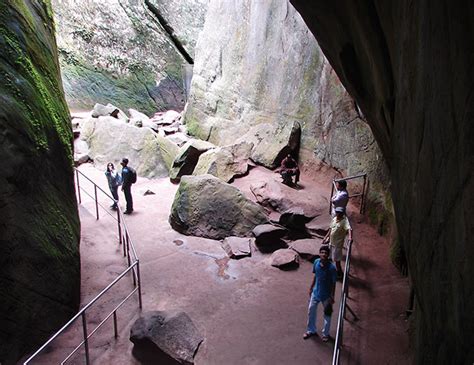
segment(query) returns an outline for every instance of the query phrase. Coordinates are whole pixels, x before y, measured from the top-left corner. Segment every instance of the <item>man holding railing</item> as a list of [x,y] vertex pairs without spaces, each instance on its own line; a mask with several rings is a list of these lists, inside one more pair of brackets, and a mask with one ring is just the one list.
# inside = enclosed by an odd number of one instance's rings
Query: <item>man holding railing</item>
[[319,251],[320,256],[321,257],[314,262],[313,269],[314,277],[309,291],[310,297],[308,312],[308,319],[307,330],[302,338],[306,339],[317,334],[316,328],[317,308],[318,304],[321,303],[324,309],[324,325],[322,333],[322,341],[326,343],[329,339],[329,333],[331,321],[332,305],[334,302],[334,297],[336,280],[336,268],[333,263],[329,260],[329,255],[330,251],[328,246],[322,246]]
[[342,252],[346,235],[348,235],[349,240],[352,240],[352,229],[350,224],[345,214],[345,209],[342,207],[335,207],[335,216],[332,220],[330,227],[326,235],[323,239],[322,244],[329,243],[331,247],[331,252],[332,260],[336,263],[337,273],[338,279],[342,279],[343,273],[341,265],[341,261],[343,256],[343,252]]

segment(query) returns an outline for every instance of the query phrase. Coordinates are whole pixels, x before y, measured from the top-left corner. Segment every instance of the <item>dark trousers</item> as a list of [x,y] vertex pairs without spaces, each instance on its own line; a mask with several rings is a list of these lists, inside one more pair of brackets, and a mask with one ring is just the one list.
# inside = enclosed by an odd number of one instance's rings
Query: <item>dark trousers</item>
[[[119,199],[118,190],[118,186],[114,187],[111,187],[110,189],[113,197],[117,202]],[[117,205],[115,201],[113,205],[115,207],[117,207]]]
[[126,202],[126,211],[133,211],[133,201],[131,191],[131,185],[123,185],[123,191],[125,196]]

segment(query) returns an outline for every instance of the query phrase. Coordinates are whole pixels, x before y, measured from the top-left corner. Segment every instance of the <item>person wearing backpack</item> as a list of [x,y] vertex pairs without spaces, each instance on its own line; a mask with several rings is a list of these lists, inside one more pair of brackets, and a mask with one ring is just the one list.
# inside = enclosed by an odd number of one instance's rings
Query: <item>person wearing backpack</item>
[[126,209],[124,214],[131,214],[133,211],[133,200],[131,192],[131,185],[136,182],[137,178],[136,172],[133,168],[128,166],[129,159],[123,158],[121,163],[122,167],[122,190],[124,193],[126,201]]

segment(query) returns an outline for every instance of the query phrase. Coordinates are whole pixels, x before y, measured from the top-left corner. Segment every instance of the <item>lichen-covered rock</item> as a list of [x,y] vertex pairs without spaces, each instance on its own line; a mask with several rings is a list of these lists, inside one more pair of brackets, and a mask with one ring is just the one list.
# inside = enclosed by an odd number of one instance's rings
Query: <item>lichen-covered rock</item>
[[174,229],[184,234],[217,239],[233,236],[243,237],[250,236],[253,228],[258,225],[267,222],[267,218],[262,207],[246,198],[239,190],[232,186],[211,175],[201,175],[199,176],[183,176],[172,206],[169,221]]
[[130,331],[130,341],[134,343],[133,355],[139,359],[146,362],[152,359],[153,363],[174,364],[185,364],[189,365],[194,363],[194,358],[204,338],[189,317],[185,312],[169,311],[154,311],[143,313],[141,317],[135,321]]
[[172,167],[169,174],[171,182],[175,183],[179,182],[182,176],[192,174],[198,162],[200,155],[209,150],[216,147],[216,146],[208,142],[200,140],[192,139],[187,142],[180,148],[178,153],[173,162]]
[[170,41],[169,36],[146,5],[154,6],[162,15],[188,53],[193,54],[195,42],[203,23],[207,5],[206,0],[141,1],[127,0],[102,2],[98,1],[80,2],[73,0],[52,0],[56,21],[62,73],[67,99],[70,106],[76,108],[89,108],[96,102],[106,103],[110,102],[121,108],[131,107],[150,113],[160,110],[172,109],[181,110],[185,102],[183,83],[182,65],[185,61]]
[[0,235],[0,364],[15,364],[21,356],[36,348],[65,323],[78,310],[80,295],[79,220],[73,180],[73,139],[70,118],[61,88],[51,7],[48,1],[0,1],[0,117],[2,169],[0,176],[0,204],[1,208]]
[[98,167],[105,169],[107,162],[114,162],[117,166],[123,157],[128,157],[130,164],[136,170],[138,175],[151,178],[154,177],[162,177],[168,174],[167,164],[165,160],[167,154],[172,155],[173,151],[172,143],[168,142],[164,138],[148,128],[139,128],[122,122],[110,116],[108,117],[91,118],[84,123],[82,137],[89,143],[89,155]]
[[248,170],[248,161],[254,144],[246,142],[242,142],[237,144],[213,149],[206,152],[201,155],[193,172],[193,175],[211,174],[219,178],[225,182],[230,182],[235,177],[244,175]]

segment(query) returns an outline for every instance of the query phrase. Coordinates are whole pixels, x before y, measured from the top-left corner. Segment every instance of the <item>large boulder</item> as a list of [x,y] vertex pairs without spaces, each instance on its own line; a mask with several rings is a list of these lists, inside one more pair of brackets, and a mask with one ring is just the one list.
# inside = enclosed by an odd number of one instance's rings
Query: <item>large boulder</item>
[[230,182],[235,177],[241,176],[247,173],[248,169],[248,160],[250,156],[253,145],[252,143],[244,142],[232,145],[213,149],[206,152],[201,155],[197,164],[193,172],[193,175],[211,174],[219,178],[225,182]]
[[280,213],[291,212],[300,214],[307,218],[313,218],[320,215],[327,207],[327,198],[321,195],[308,195],[306,191],[302,190],[296,190],[283,184],[275,179],[269,179],[271,180],[262,181],[251,184],[250,188],[259,203],[265,206],[273,209]]
[[180,148],[178,153],[173,162],[172,167],[169,174],[170,176],[170,180],[174,183],[178,183],[183,175],[191,175],[193,172],[199,159],[200,155],[209,150],[216,147],[216,146],[208,142],[200,140],[192,139],[187,142]]
[[139,128],[132,125],[121,122],[111,116],[106,117],[91,118],[83,124],[81,136],[88,142],[90,148],[89,155],[94,161],[99,168],[105,168],[108,162],[113,162],[116,164],[124,157],[128,158],[132,167],[136,169],[138,175],[150,178],[155,177],[162,177],[168,174],[166,159],[170,161],[173,154],[176,150],[172,143],[148,128]]
[[203,339],[203,337],[187,314],[183,312],[169,311],[153,311],[144,313],[133,325],[130,332],[130,339],[134,344],[133,354],[140,360],[147,363],[152,360],[154,364],[193,364],[195,356]]
[[243,237],[250,236],[253,228],[258,225],[266,222],[267,218],[262,207],[248,199],[236,188],[211,175],[201,175],[199,176],[183,176],[172,206],[169,220],[172,227],[176,230],[184,234],[217,239],[233,236]]
[[64,98],[59,71],[53,18],[49,2],[20,0],[0,2],[0,154],[2,158],[2,171],[0,177],[0,344],[0,363],[5,365],[17,363],[21,356],[37,348],[78,311],[80,299],[80,256],[79,252],[80,226],[74,186],[72,141],[73,137],[69,113]]
[[251,159],[258,164],[263,165],[269,168],[274,168],[278,167],[283,159],[288,153],[298,157],[300,143],[301,129],[299,122],[286,122],[281,124],[277,123],[273,124],[266,123],[257,125],[244,135],[237,140],[240,141],[248,141],[254,144],[251,155]]

